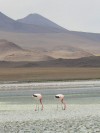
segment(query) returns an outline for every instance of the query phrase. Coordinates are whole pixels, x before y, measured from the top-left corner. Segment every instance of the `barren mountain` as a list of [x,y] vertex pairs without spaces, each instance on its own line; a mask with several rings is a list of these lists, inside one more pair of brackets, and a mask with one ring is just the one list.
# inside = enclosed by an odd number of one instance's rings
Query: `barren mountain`
[[[87,35],[86,37],[81,35],[78,35],[74,33],[75,34],[70,33],[70,32],[65,34],[65,33],[54,34],[48,33],[50,34],[27,34],[29,33],[25,34],[21,33],[20,34],[18,33],[4,32],[0,32],[0,39],[4,38],[10,41],[15,43],[16,44],[17,44],[23,48],[28,49],[32,49],[36,48],[40,50],[40,49],[49,50],[50,50],[56,47],[61,48],[65,47],[69,47],[70,45],[70,47],[79,48],[84,51],[88,53],[90,53],[94,55],[100,55],[100,44],[99,37],[100,39],[100,34],[97,34],[83,33]],[[92,39],[89,37],[93,36],[93,38]]]
[[13,43],[3,39],[1,39],[0,42],[0,60],[5,60],[6,55],[7,56],[11,56],[15,54],[16,53],[24,51],[23,50],[21,47]]
[[38,48],[34,48],[30,50],[24,49],[23,49],[17,45],[13,43],[6,40],[1,39],[0,42],[0,60],[7,61],[44,61],[56,59],[61,58],[63,59],[67,59],[71,58],[69,59],[73,58],[72,59],[84,57],[90,56],[94,56],[93,55],[89,53],[84,51],[81,49],[68,46],[62,47],[56,47],[50,50],[41,48],[40,49]]
[[94,55],[81,49],[77,47],[67,46],[58,46],[54,48],[48,52],[48,56],[49,55],[54,58],[57,59],[61,58],[64,59],[73,59],[85,57],[93,56]]
[[45,27],[42,25],[28,24],[23,23],[16,21],[12,19],[0,12],[0,31],[14,32],[25,33],[57,33],[62,32],[62,33],[67,31],[67,30],[63,28],[59,28],[59,25],[57,29],[57,27]]
[[60,67],[90,67],[88,68],[93,67],[93,68],[96,67],[100,67],[100,56],[96,57],[98,56],[92,56],[94,57],[90,56],[92,57],[87,57],[76,59],[59,59],[46,61],[32,62],[28,62],[30,61],[26,62],[27,61],[22,62],[23,61],[19,62],[12,62],[8,61],[10,62],[4,61],[0,61],[0,67],[7,67],[5,68],[12,67],[10,68],[17,67],[23,67],[21,68],[26,67],[57,67],[55,68]]
[[0,39],[0,55],[5,54],[11,53],[19,51],[23,51],[23,49],[19,46],[13,43],[3,39]]
[[35,13],[36,14],[30,14],[27,16],[21,19],[19,19],[16,21],[28,24],[31,24],[40,26],[44,27],[57,28],[65,30],[65,29],[55,23],[44,17],[40,15]]
[[0,60],[7,61],[44,61],[53,59],[53,58],[47,55],[45,55],[45,53],[41,51],[35,51],[37,50],[32,51],[24,49],[23,49],[17,45],[13,43],[6,40],[1,39],[0,42]]
[[25,63],[25,62],[20,65],[21,68],[21,66],[24,67],[100,67],[100,56],[93,56],[89,57],[85,57],[77,59],[59,59],[47,61],[36,62],[32,63],[32,62]]
[[[4,39],[3,38],[12,42],[15,44],[17,44],[22,48],[24,49],[19,52],[14,52],[14,54],[10,51],[11,52],[9,56],[6,51],[6,55],[3,49],[3,53],[7,56],[3,59],[13,61],[11,60],[22,61],[37,61],[56,59],[60,58],[67,59],[71,59],[84,57],[96,55],[99,56],[100,54],[100,34],[80,32],[70,31],[66,30],[66,32],[65,33],[65,29],[61,27],[40,15],[36,14],[31,14],[24,18],[17,21],[14,20],[1,13],[0,14],[0,39]],[[0,57],[1,59],[1,54]],[[62,32],[63,30],[63,34]]]

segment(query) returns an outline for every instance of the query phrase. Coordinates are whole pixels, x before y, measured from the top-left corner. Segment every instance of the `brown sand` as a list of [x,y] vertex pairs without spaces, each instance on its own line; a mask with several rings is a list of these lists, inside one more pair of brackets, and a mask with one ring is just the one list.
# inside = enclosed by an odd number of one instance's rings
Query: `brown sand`
[[57,81],[68,80],[89,79],[100,79],[100,68],[64,68],[66,67],[62,68],[56,68],[52,67],[50,68],[0,68],[0,81],[22,81],[20,82],[27,81],[25,82],[30,81]]

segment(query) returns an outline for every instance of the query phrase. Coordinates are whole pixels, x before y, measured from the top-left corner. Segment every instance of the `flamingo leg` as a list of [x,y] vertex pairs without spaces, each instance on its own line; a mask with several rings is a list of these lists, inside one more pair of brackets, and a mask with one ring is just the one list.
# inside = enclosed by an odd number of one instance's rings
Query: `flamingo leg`
[[57,111],[58,109],[58,102],[57,104]]
[[63,111],[63,107],[62,102],[60,99],[60,104]]
[[63,111],[64,107],[63,109],[63,103],[61,103],[62,109]]
[[35,99],[36,101],[35,111],[37,111],[38,108],[37,99]]
[[35,106],[35,111],[37,111],[37,103]]
[[64,105],[63,110],[66,110],[66,104],[63,100],[62,98],[61,103],[62,101],[62,105]]
[[38,112],[39,110],[39,101],[38,103]]
[[62,110],[63,108],[63,106],[61,100],[59,100],[61,99],[57,100],[57,110],[59,110],[59,106],[61,105]]
[[63,103],[64,105],[63,100],[63,98],[61,101],[62,110],[64,110]]
[[41,109],[42,110],[43,110],[43,106],[42,99],[40,99]]
[[57,111],[59,107],[59,100],[57,98]]
[[58,99],[57,101],[57,111],[58,109]]

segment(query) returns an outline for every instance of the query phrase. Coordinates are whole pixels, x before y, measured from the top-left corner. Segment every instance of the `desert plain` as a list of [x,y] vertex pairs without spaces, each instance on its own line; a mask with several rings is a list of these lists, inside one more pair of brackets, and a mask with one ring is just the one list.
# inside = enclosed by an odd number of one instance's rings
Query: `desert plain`
[[88,68],[90,67],[83,68],[79,67],[81,68],[76,68],[56,67],[58,68],[54,67],[42,67],[44,68],[40,67],[25,67],[23,68],[0,68],[0,79],[1,83],[3,81],[10,81],[14,82],[12,81],[21,82],[35,82],[52,81],[59,81],[76,80],[82,80],[93,79],[91,80],[96,79],[100,79],[100,68]]

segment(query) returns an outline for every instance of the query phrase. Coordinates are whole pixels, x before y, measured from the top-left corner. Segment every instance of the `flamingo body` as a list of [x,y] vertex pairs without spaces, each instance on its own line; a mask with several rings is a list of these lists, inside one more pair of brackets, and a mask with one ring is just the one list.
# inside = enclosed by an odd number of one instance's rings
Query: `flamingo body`
[[[42,95],[40,94],[33,94],[33,97],[38,99],[39,100],[42,107],[41,111],[42,109],[43,111],[43,106],[42,99]],[[37,109],[36,110],[37,106],[36,105],[35,112]]]
[[62,94],[58,94],[54,96],[56,97],[55,98],[59,99],[64,106],[63,110],[64,109],[65,111],[66,107],[66,103],[64,101],[64,95]]
[[42,95],[40,94],[33,94],[33,97],[37,97],[38,99],[42,99]]
[[62,94],[57,94],[55,97],[59,99],[64,99],[64,95]]

